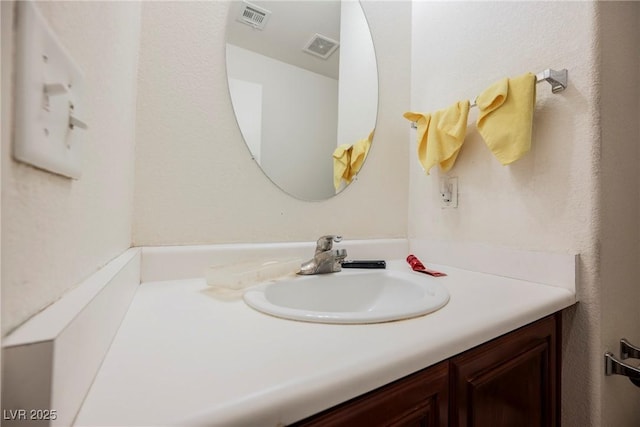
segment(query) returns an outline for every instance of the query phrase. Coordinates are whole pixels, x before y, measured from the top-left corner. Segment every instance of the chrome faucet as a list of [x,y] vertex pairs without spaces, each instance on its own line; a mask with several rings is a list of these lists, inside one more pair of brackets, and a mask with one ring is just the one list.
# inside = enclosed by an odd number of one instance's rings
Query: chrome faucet
[[319,238],[317,241],[314,258],[302,264],[298,274],[305,275],[322,274],[341,271],[342,267],[342,263],[347,255],[346,249],[332,249],[333,242],[339,242],[342,240],[342,236],[331,235],[327,235]]

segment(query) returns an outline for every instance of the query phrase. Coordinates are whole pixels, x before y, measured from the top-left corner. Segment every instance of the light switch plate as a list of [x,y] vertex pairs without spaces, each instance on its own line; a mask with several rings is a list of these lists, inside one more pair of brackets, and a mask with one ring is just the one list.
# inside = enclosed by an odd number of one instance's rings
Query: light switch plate
[[86,132],[86,126],[82,120],[84,111],[82,101],[84,82],[83,74],[57,38],[40,12],[32,1],[18,1],[17,6],[15,119],[15,135],[13,153],[15,159],[42,169],[68,177],[78,179],[81,175],[81,154]]

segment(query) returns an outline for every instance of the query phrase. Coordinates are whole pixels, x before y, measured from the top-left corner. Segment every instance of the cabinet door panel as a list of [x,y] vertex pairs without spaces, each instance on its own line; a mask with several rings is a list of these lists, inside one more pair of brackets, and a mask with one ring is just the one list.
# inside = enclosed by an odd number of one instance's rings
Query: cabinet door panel
[[451,359],[452,392],[451,415],[452,425],[463,427],[538,427],[557,426],[557,416],[556,399],[558,395],[559,375],[556,359],[557,346],[556,319],[552,316],[518,330]]
[[344,426],[353,427],[357,426],[378,427],[386,426],[401,427],[448,427],[448,361],[439,364],[416,373],[330,409],[317,415],[295,424],[295,426]]
[[548,412],[542,393],[545,387],[546,380],[545,376],[548,371],[545,365],[545,360],[547,356],[547,346],[543,344],[514,358],[498,368],[490,370],[469,381],[468,387],[470,395],[470,425],[477,426],[503,426],[536,427],[542,426],[543,414]]

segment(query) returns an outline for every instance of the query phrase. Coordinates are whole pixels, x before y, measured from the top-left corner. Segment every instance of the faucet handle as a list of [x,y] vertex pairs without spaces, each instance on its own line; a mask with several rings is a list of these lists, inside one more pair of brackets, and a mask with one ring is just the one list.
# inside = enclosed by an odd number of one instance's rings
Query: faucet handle
[[316,249],[316,253],[321,252],[327,251],[332,249],[333,242],[339,242],[342,240],[342,236],[336,235],[327,235],[320,237],[317,241]]

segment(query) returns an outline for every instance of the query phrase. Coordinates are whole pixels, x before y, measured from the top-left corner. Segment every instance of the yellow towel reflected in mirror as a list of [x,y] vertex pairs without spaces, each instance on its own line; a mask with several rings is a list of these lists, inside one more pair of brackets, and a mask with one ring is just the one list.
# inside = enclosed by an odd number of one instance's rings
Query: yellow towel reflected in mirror
[[337,192],[343,181],[348,184],[359,171],[365,160],[372,142],[374,131],[372,131],[367,138],[360,140],[353,145],[347,144],[340,145],[333,151],[334,173],[334,187]]
[[336,191],[340,188],[341,183],[343,179],[348,182],[350,174],[350,154],[353,147],[349,144],[342,144],[335,149],[333,153],[334,177],[334,187]]
[[406,112],[403,116],[409,120],[417,123],[417,146],[418,158],[428,176],[432,167],[438,164],[442,171],[448,171],[453,167],[463,143],[466,135],[467,124],[470,101],[459,101],[447,108],[431,113]]

